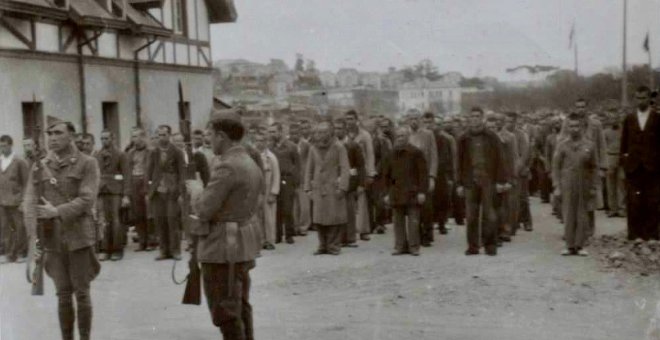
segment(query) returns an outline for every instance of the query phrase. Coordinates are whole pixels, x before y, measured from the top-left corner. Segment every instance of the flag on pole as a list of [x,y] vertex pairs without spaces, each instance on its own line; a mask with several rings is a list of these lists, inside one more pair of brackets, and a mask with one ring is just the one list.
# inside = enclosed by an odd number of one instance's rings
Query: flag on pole
[[575,32],[575,22],[573,22],[570,33],[569,34],[569,44],[568,48],[570,49],[572,48],[574,44]]
[[644,50],[648,53],[649,51],[650,53],[649,38],[649,32],[647,32],[643,45]]

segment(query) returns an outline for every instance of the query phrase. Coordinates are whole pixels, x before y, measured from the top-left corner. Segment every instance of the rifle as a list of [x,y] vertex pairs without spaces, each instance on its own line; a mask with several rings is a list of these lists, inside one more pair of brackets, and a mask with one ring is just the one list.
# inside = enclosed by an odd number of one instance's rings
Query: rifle
[[[199,220],[195,221],[195,217],[190,215],[189,207],[190,201],[187,192],[183,192],[184,197],[182,209],[183,220],[190,234],[191,242],[191,257],[188,263],[189,267],[189,273],[186,279],[187,283],[185,289],[182,304],[192,304],[197,305],[201,304],[201,271],[198,264],[196,255],[197,241],[197,236],[190,233],[192,223],[199,223]],[[178,81],[179,108],[179,128],[184,140],[185,146],[185,151],[189,157],[189,163],[193,162],[193,157],[191,135],[191,123],[188,117],[184,99],[181,81]]]
[[[34,238],[34,249],[30,241],[31,254],[27,261],[27,265],[26,272],[28,281],[31,285],[31,295],[36,296],[40,296],[44,295],[44,256],[43,241],[45,237],[45,224],[49,222],[47,220],[36,218],[36,235],[32,235]],[[44,194],[44,189],[42,183],[43,169],[43,165],[41,161],[44,151],[40,146],[39,140],[41,135],[41,128],[38,123],[33,127],[34,151],[33,155],[34,159],[34,169],[33,182],[35,194],[38,200],[42,198]],[[35,259],[35,266],[34,271],[30,272],[30,262],[35,253],[39,254]],[[36,113],[36,99],[33,93],[33,109]],[[24,202],[29,205],[32,202]]]

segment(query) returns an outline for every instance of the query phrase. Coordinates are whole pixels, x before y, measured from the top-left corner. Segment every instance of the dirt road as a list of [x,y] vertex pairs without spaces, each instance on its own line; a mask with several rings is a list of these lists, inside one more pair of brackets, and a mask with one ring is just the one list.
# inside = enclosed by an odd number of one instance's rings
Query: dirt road
[[[253,274],[252,298],[257,339],[325,339],[329,340],[376,339],[522,339],[659,339],[648,334],[660,320],[660,291],[657,273],[645,277],[602,270],[593,258],[561,257],[561,227],[549,212],[549,207],[533,200],[534,232],[522,232],[495,257],[479,256],[465,257],[465,228],[453,225],[449,235],[437,237],[433,248],[424,248],[420,257],[391,257],[392,234],[374,235],[371,242],[360,242],[359,248],[345,250],[341,256],[311,256],[317,242],[315,233],[297,240],[294,246],[283,245],[261,257]],[[93,284],[93,299],[95,307],[94,338],[103,340],[220,339],[219,332],[213,328],[206,308],[179,305],[183,287],[173,286],[170,280],[170,262],[153,262],[154,253],[134,253],[130,251],[123,262],[104,263],[101,275]],[[31,297],[24,276],[24,265],[0,265],[0,338],[4,340],[59,339],[54,287],[49,279],[45,297]],[[610,219],[598,215],[598,233],[613,233],[624,229],[623,219]],[[186,274],[183,262],[178,276]]]

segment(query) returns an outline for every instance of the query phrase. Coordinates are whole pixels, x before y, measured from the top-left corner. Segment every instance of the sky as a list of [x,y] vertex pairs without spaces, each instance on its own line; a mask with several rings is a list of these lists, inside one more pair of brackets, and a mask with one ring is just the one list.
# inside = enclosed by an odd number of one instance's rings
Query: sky
[[[391,66],[399,68],[429,58],[441,72],[459,71],[466,77],[493,76],[505,80],[526,80],[531,78],[526,72],[507,73],[505,69],[523,65],[549,65],[570,69],[574,68],[574,52],[569,47],[569,34],[575,22],[579,72],[584,75],[600,72],[609,67],[620,67],[622,63],[623,23],[623,0],[260,0],[234,0],[239,17],[235,23],[214,25],[210,28],[214,60],[242,58],[258,62],[267,62],[272,58],[282,59],[290,66],[294,65],[296,53],[302,53],[305,59],[313,59],[320,70],[336,71],[341,68],[352,67],[364,71],[385,71]],[[660,67],[660,0],[628,0],[628,64],[648,63],[648,56],[641,46],[648,31],[654,67]]]

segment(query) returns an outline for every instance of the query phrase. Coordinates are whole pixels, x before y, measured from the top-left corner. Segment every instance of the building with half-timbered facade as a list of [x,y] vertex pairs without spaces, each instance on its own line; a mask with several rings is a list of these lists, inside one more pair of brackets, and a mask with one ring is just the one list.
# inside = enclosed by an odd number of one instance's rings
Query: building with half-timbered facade
[[72,121],[79,130],[98,134],[103,128],[114,131],[124,146],[130,138],[130,129],[138,124],[152,131],[159,124],[169,124],[177,129],[179,100],[177,85],[180,80],[184,90],[184,101],[194,126],[201,127],[213,108],[212,60],[210,37],[210,24],[235,22],[237,15],[232,0],[0,0],[0,134],[11,134],[15,140],[32,135],[34,123],[42,125],[51,117]]

